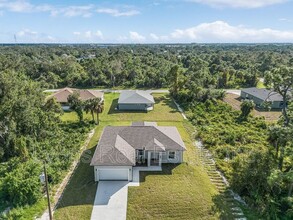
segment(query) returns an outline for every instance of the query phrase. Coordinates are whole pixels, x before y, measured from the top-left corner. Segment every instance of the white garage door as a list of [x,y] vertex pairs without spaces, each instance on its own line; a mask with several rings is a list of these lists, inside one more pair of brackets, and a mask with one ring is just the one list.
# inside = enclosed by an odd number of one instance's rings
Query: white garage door
[[128,180],[128,169],[100,169],[98,170],[99,180]]

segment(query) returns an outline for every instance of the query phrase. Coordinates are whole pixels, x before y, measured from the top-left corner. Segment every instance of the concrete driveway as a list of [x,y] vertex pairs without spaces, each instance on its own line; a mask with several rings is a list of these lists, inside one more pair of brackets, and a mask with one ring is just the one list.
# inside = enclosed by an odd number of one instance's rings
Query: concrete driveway
[[240,96],[241,92],[241,90],[231,89],[226,89],[226,91],[225,89],[226,93],[234,94]]
[[91,220],[125,220],[126,218],[127,205],[128,185],[128,181],[99,181],[98,185],[91,217]]

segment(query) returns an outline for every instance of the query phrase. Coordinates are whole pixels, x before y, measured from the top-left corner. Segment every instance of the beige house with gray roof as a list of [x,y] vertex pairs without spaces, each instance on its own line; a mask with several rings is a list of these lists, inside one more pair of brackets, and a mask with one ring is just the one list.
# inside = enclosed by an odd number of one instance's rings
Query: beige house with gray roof
[[106,180],[123,180],[132,181],[132,168],[135,166],[160,166],[164,163],[183,163],[183,153],[186,149],[182,139],[176,127],[170,126],[157,126],[157,124],[153,122],[135,122],[130,126],[109,126],[105,127],[102,134],[91,162],[91,166],[94,166],[95,181]]
[[100,91],[94,90],[86,90],[71,88],[66,87],[66,88],[61,89],[48,97],[49,98],[55,98],[58,103],[60,103],[64,111],[65,110],[69,110],[68,99],[69,95],[71,95],[74,93],[78,93],[80,98],[80,100],[84,101],[92,99],[99,98],[100,98],[102,102],[104,98],[104,93]]

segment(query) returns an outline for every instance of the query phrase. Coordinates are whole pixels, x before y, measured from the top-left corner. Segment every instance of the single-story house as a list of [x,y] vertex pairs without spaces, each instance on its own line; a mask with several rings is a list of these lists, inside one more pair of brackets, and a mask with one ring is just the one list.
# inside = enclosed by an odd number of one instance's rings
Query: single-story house
[[283,102],[282,96],[276,92],[273,91],[268,89],[262,88],[257,88],[254,87],[250,88],[246,88],[241,90],[241,97],[242,99],[246,99],[253,100],[257,107],[259,108],[263,108],[264,106],[264,102],[268,102],[272,103],[270,105],[271,109],[280,109],[282,108],[284,103]]
[[75,92],[79,94],[81,100],[84,101],[96,98],[100,98],[102,102],[104,99],[104,93],[96,90],[84,90],[72,88],[64,88],[59,90],[50,96],[48,97],[51,98],[55,97],[56,101],[62,105],[63,110],[69,110],[68,97]]
[[137,91],[122,91],[120,94],[120,96],[118,102],[118,109],[121,110],[139,110],[146,111],[153,110],[155,102],[153,97],[149,92],[136,90]]
[[183,152],[186,148],[176,127],[170,126],[157,126],[157,124],[153,122],[136,122],[129,126],[109,126],[105,127],[101,136],[90,165],[94,167],[94,171],[95,181],[106,180],[121,180],[132,181],[132,175],[133,167],[138,166],[160,166],[164,163],[183,163]]

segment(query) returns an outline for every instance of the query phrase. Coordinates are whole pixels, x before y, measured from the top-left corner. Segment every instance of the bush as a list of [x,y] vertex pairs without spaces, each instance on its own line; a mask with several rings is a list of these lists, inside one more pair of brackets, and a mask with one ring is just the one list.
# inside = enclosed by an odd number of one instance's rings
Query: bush
[[11,172],[9,172],[3,180],[2,187],[4,199],[9,201],[15,205],[21,205],[32,204],[36,202],[42,195],[41,190],[41,185],[39,177],[42,171],[41,165],[31,160],[24,163],[20,163],[18,167]]

